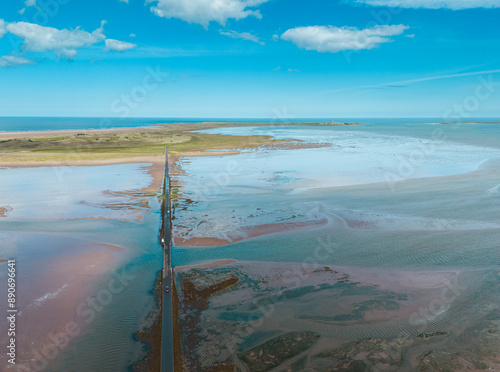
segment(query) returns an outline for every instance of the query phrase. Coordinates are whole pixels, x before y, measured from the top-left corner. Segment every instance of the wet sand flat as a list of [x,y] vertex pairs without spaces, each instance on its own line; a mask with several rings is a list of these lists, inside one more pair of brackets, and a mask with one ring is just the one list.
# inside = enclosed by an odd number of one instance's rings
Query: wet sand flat
[[[500,362],[497,311],[500,261],[496,242],[500,239],[500,222],[498,218],[500,145],[484,147],[474,144],[443,140],[416,162],[412,154],[429,145],[421,129],[405,135],[338,128],[247,128],[238,128],[237,135],[268,135],[280,140],[295,139],[308,143],[327,142],[330,146],[296,149],[279,148],[207,157],[178,156],[172,169],[172,187],[174,247],[173,254],[179,303],[184,362],[188,369],[206,371],[212,368],[264,371],[311,370],[320,371],[371,370],[389,371],[495,370]],[[244,234],[256,226],[285,226],[294,227],[286,230],[272,229],[260,235]],[[206,131],[211,134],[235,135],[236,129],[217,128]],[[214,267],[202,266],[205,262],[228,262]],[[303,228],[309,221],[323,221],[316,225]]]
[[17,320],[19,327],[19,334],[17,338],[19,365],[30,364],[49,347],[54,344],[54,339],[69,340],[77,336],[76,332],[81,333],[88,319],[82,312],[78,313],[77,309],[87,307],[87,301],[94,296],[95,288],[99,283],[98,278],[118,268],[123,262],[125,256],[123,247],[96,243],[76,238],[52,236],[48,234],[2,232],[0,236],[4,242],[9,242],[7,249],[14,247],[31,246],[36,250],[36,262],[29,260],[27,253],[16,253],[19,281],[17,305],[18,309]]
[[[227,234],[228,236],[227,240],[210,237],[196,237],[192,238],[174,237],[174,244],[177,246],[201,246],[210,247],[227,245],[241,241],[248,238],[257,237],[269,234],[284,233],[288,231],[292,231],[325,225],[327,222],[327,218],[315,221],[306,221],[268,224],[252,226],[246,226],[236,231],[231,232]],[[191,230],[187,232],[188,237]]]
[[[9,207],[4,210],[3,214],[7,217],[4,221],[13,220],[30,220],[49,221],[106,218],[110,219],[141,220],[149,210],[146,199],[158,192],[163,180],[163,162],[149,163],[106,165],[93,167],[89,166],[75,166],[20,168],[7,168],[1,171],[5,180],[0,187],[3,195],[0,199],[4,203],[8,203]],[[37,197],[37,193],[46,194],[46,197]],[[29,199],[25,194],[31,194]]]
[[[2,205],[10,205],[0,222],[0,232],[4,257],[16,259],[18,284],[18,368],[45,368],[49,370],[96,370],[98,365],[111,370],[123,370],[144,356],[143,344],[133,337],[146,324],[149,306],[154,302],[149,287],[153,285],[162,262],[161,248],[157,239],[160,221],[155,212],[160,208],[158,197],[163,176],[162,164],[140,163],[91,167],[85,166],[65,167],[5,168],[0,170],[4,182],[0,185]],[[130,300],[139,292],[144,294],[140,299]],[[106,358],[100,354],[106,352],[114,357]]]

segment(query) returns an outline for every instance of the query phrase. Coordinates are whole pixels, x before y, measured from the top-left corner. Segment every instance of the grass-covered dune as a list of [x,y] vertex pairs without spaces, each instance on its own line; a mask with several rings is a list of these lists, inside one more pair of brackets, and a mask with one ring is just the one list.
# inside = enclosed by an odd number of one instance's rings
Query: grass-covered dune
[[[170,153],[177,156],[188,155],[216,155],[220,153],[215,150],[224,150],[226,155],[228,149],[238,153],[238,149],[281,144],[288,142],[281,140],[274,140],[266,136],[236,136],[196,133],[191,131],[216,127],[233,126],[268,126],[273,125],[268,123],[180,123],[161,126],[142,128],[69,131],[61,131],[0,133],[0,166],[25,166],[71,164],[106,164],[135,161],[151,161],[152,157],[165,156],[165,146],[169,146]],[[287,123],[286,126],[323,125],[348,125],[336,123]]]

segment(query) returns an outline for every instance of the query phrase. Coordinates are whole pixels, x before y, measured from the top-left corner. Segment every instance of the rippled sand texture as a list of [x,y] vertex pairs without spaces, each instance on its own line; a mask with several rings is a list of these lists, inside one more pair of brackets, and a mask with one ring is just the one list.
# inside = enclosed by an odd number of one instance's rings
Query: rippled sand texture
[[[478,135],[473,143],[456,141],[460,128],[453,131],[454,141],[432,140],[432,129],[405,129],[405,135],[369,129],[236,128],[233,133],[271,134],[278,138],[292,138],[331,145],[315,149],[274,150],[267,149],[230,156],[179,158],[174,182],[175,210],[174,231],[176,245],[173,256],[176,266],[184,266],[234,258],[238,263],[216,268],[184,269],[177,276],[187,313],[181,324],[186,342],[184,357],[188,365],[205,368],[213,364],[234,364],[243,370],[363,370],[368,366],[381,370],[434,371],[440,366],[449,371],[487,368],[498,369],[500,258],[500,216],[498,209],[500,198],[500,143],[484,147],[478,145]],[[272,315],[266,316],[265,311],[270,300],[274,308]],[[296,228],[280,229],[283,223],[294,223]],[[211,130],[231,135],[231,129]],[[256,329],[247,335],[249,325]]]
[[[28,366],[33,370],[57,371],[124,370],[143,353],[143,346],[134,340],[134,332],[139,330],[153,303],[150,292],[156,272],[161,268],[161,251],[157,241],[159,225],[158,199],[149,189],[159,186],[151,176],[150,164],[124,164],[96,167],[53,167],[1,169],[0,205],[6,205],[4,214],[0,218],[0,238],[3,256],[17,259],[17,303],[18,309],[17,366],[9,370],[21,370],[22,366]],[[4,365],[4,355],[0,355],[0,361]]]

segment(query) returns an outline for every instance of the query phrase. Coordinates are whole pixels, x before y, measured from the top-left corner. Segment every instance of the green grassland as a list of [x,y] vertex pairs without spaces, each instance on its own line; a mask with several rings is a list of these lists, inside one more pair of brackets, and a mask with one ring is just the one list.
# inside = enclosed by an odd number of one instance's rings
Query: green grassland
[[173,155],[182,155],[186,153],[197,155],[207,150],[226,149],[235,149],[249,147],[255,147],[265,144],[276,142],[265,136],[233,136],[195,133],[164,128],[150,130],[142,128],[141,129],[122,132],[107,132],[95,133],[82,131],[82,133],[63,135],[59,134],[36,137],[5,138],[0,140],[0,163],[46,162],[69,161],[103,161],[135,157],[164,155],[166,145]]
[[[85,161],[89,162],[96,161],[112,162],[113,160],[151,156],[165,155],[165,146],[169,146],[169,152],[173,155],[202,155],[217,154],[217,150],[236,150],[244,148],[252,148],[286,142],[282,140],[274,140],[267,136],[239,136],[195,133],[191,131],[216,127],[241,126],[269,126],[269,123],[181,123],[149,128],[136,128],[128,130],[91,131],[71,132],[67,134],[59,132],[52,134],[48,132],[40,135],[0,138],[0,165],[13,165],[27,163],[48,163]],[[334,123],[288,123],[287,126],[322,125],[349,125]]]

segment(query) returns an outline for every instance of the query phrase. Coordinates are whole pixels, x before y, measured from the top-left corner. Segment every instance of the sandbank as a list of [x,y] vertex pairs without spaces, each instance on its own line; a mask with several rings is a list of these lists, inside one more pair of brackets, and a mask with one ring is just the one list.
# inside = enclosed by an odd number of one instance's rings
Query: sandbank
[[271,234],[280,233],[302,229],[316,227],[325,225],[328,221],[327,219],[317,219],[319,220],[276,223],[248,226],[241,227],[238,231],[228,233],[230,240],[226,240],[212,237],[194,237],[190,238],[174,237],[174,245],[179,246],[203,246],[208,247],[228,245],[239,242],[245,239],[257,237]]

